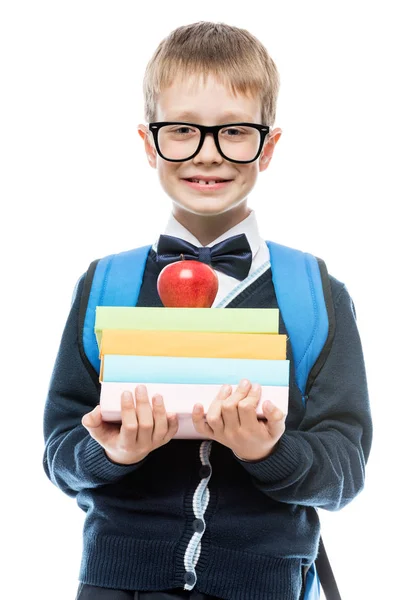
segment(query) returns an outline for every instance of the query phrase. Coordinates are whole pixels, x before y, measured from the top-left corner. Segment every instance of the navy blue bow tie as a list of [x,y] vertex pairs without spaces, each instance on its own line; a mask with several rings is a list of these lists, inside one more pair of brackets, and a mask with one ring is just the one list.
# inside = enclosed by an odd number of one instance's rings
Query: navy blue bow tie
[[213,268],[237,279],[242,280],[246,278],[250,270],[252,262],[252,255],[251,248],[245,234],[239,234],[226,239],[210,247],[198,247],[180,238],[167,235],[160,235],[157,248],[156,259],[161,268],[180,259],[180,255],[183,254],[186,260],[198,260],[207,264]]

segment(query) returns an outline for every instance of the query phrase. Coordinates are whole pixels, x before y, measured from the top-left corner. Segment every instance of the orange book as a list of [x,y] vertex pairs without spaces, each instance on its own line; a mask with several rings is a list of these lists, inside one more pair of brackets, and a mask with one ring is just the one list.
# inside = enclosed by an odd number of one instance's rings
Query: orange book
[[245,358],[279,360],[286,360],[286,344],[287,336],[283,334],[214,332],[190,331],[137,330],[103,330],[100,352],[100,358],[107,354],[153,356],[197,357],[218,358]]

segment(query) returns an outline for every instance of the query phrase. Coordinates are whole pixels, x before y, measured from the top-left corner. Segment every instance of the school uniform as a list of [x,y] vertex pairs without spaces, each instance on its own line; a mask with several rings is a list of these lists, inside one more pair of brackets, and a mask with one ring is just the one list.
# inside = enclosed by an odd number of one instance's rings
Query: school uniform
[[[44,416],[45,453],[44,468],[48,478],[65,493],[74,498],[86,514],[77,600],[128,600],[171,600],[175,598],[237,600],[299,600],[302,593],[304,568],[316,559],[320,530],[317,509],[337,510],[347,505],[363,488],[365,466],[372,442],[372,426],[364,361],[352,299],[343,283],[329,274],[336,320],[336,331],[330,352],[310,391],[306,406],[295,382],[292,352],[288,338],[287,357],[290,361],[289,406],[285,431],[272,454],[262,461],[243,461],[227,447],[211,440],[172,440],[135,465],[119,465],[109,460],[104,451],[81,424],[82,417],[99,403],[100,384],[90,374],[81,353],[79,318],[79,308],[85,277],[84,273],[77,285],[52,376]],[[278,308],[265,239],[259,235],[255,212],[251,212],[246,219],[212,242],[209,246],[239,233],[246,234],[252,253],[252,265],[243,282],[218,271],[219,289],[212,307],[239,308]],[[156,286],[160,268],[156,258],[157,241],[148,255],[137,306],[162,306]],[[198,240],[171,216],[164,233],[201,246]],[[280,314],[279,333],[288,334]]]

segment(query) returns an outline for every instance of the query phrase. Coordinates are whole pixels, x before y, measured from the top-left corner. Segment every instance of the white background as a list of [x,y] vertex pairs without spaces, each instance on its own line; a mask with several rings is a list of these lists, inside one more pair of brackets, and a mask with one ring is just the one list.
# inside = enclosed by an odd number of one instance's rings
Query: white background
[[200,20],[220,21],[248,29],[262,41],[276,63],[281,77],[276,125],[283,133],[269,168],[261,174],[248,202],[256,211],[262,236],[312,253],[324,259],[331,274],[345,282],[355,303],[366,363],[374,425],[374,442],[368,466],[365,490],[348,507],[334,514],[319,510],[324,540],[344,600],[395,598],[397,593],[399,519],[395,483],[398,478],[398,395],[396,357],[398,345],[398,219],[394,212],[399,200],[399,49],[395,2],[342,1],[216,2],[50,1],[20,2],[12,0],[0,3],[0,94],[2,294],[2,458],[1,479],[3,571],[1,590],[7,600],[33,596],[45,600],[74,600],[78,584],[84,512],[47,479],[42,468],[43,449],[42,420],[47,388],[76,280],[94,258],[153,242],[164,227],[172,205],[158,183],[157,173],[148,166],[137,124],[143,121],[142,79],[146,65],[159,42],[175,27]]

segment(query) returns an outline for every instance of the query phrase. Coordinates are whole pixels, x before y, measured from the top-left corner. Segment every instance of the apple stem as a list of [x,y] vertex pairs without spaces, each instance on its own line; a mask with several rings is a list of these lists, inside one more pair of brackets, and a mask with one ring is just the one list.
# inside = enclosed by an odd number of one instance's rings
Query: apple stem
[[184,256],[182,253],[180,254],[182,261],[185,260]]

